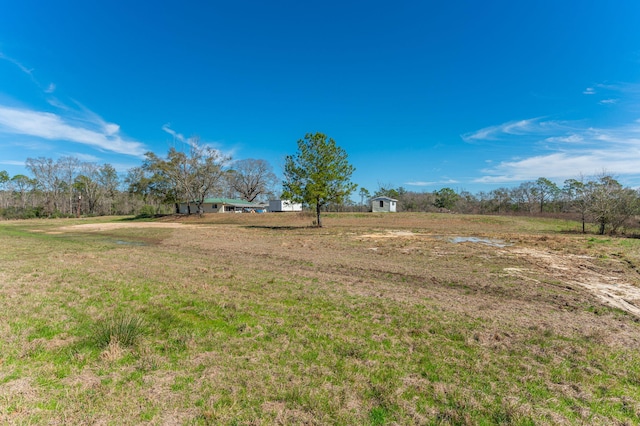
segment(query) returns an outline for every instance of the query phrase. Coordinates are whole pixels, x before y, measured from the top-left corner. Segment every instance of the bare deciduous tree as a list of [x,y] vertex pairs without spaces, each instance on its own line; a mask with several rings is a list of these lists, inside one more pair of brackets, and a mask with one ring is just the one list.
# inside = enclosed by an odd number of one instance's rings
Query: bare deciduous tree
[[599,227],[599,234],[603,235],[609,226],[610,232],[615,233],[620,226],[630,217],[638,211],[638,193],[632,189],[623,187],[619,182],[610,175],[603,173],[593,181],[588,182],[586,192],[588,202],[587,209]]
[[27,158],[26,162],[26,166],[31,172],[36,182],[37,188],[42,191],[45,197],[45,210],[48,215],[58,210],[58,198],[61,188],[60,184],[61,180],[59,174],[59,167],[51,158],[39,157],[37,158]]
[[278,181],[271,166],[267,161],[260,159],[245,159],[235,162],[227,176],[229,185],[234,192],[247,201],[252,202],[262,196],[272,194],[275,186]]
[[185,153],[174,148],[170,149],[165,160],[152,153],[147,153],[147,160],[145,167],[153,172],[163,175],[173,186],[178,199],[189,203],[195,203],[198,214],[203,214],[204,198],[220,190],[220,186],[224,175],[224,166],[230,161],[230,157],[224,155],[212,147],[201,145],[197,137],[191,137],[189,141],[189,152]]
[[66,213],[71,214],[74,210],[74,203],[76,196],[74,193],[74,182],[80,167],[80,162],[78,158],[69,156],[58,158],[57,164],[60,182],[60,192],[65,195],[66,200],[68,203],[63,209]]

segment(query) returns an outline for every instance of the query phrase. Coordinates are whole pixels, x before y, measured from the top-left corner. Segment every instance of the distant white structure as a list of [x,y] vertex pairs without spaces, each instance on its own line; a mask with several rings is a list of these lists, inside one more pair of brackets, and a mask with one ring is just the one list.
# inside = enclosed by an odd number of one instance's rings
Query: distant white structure
[[269,204],[268,209],[269,212],[298,212],[302,211],[302,203],[294,203],[288,200],[269,200]]
[[[228,213],[232,212],[236,213],[249,212],[254,212],[262,213],[266,211],[266,205],[258,203],[251,203],[245,200],[222,198],[208,198],[203,200],[202,209],[203,213]],[[176,213],[181,214],[197,214],[197,207],[195,202],[186,203],[185,201],[176,205]]]
[[389,197],[383,196],[379,196],[371,199],[371,212],[397,212],[397,200]]

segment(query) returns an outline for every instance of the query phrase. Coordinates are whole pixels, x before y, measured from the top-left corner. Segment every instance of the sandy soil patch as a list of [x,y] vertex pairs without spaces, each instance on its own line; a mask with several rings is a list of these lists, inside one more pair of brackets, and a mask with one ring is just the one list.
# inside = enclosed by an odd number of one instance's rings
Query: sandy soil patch
[[[640,288],[618,277],[611,275],[611,271],[601,272],[593,262],[594,258],[589,256],[560,253],[529,248],[512,248],[502,254],[511,254],[527,260],[566,284],[580,286],[588,290],[606,305],[618,308],[640,317]],[[527,276],[529,271],[525,268],[505,268],[506,273],[532,279]]]
[[402,231],[388,230],[383,233],[367,234],[358,236],[357,238],[362,239],[377,239],[396,238],[424,236],[426,234],[421,234],[410,231]]
[[[589,256],[554,252],[531,248],[517,247],[506,248],[504,244],[488,244],[501,249],[495,252],[500,255],[514,255],[535,265],[536,268],[570,286],[579,286],[588,290],[606,305],[620,309],[640,317],[640,288],[616,276],[611,275],[611,271],[602,272],[593,262],[595,259]],[[382,240],[387,239],[424,237],[437,238],[437,236],[406,231],[396,230],[385,230],[384,232],[360,235],[356,238],[363,240]],[[531,276],[539,272],[524,268],[505,268],[503,272],[531,281],[540,282]],[[460,241],[443,238],[451,243],[467,242],[472,244],[483,243],[493,240],[479,238],[475,239],[471,238],[466,241]],[[368,250],[378,251],[378,247],[373,247]]]
[[111,222],[107,223],[91,223],[67,226],[59,228],[59,231],[54,231],[49,233],[60,233],[61,230],[65,232],[74,231],[80,231],[97,232],[118,229],[156,228],[179,229],[195,228],[197,225],[169,222]]

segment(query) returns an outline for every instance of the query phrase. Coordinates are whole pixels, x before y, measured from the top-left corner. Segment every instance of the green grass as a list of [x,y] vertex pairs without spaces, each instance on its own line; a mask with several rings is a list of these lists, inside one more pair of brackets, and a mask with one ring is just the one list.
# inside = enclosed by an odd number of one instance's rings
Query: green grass
[[[424,244],[416,253],[398,252],[411,244],[380,241],[385,254],[372,258],[368,242],[348,240],[343,229],[307,230],[285,236],[268,229],[228,230],[218,225],[199,231],[143,230],[47,234],[68,221],[0,223],[0,277],[0,423],[249,424],[555,424],[640,423],[640,351],[637,343],[616,344],[608,339],[612,332],[635,336],[640,328],[630,315],[580,299],[585,306],[572,313],[559,310],[555,299],[579,297],[554,279],[542,280],[540,290],[517,278],[495,278],[505,266],[518,265],[516,260],[497,257],[489,248],[449,245],[440,240],[409,243]],[[494,225],[543,233],[543,227],[496,217]],[[631,259],[636,246],[621,244],[615,239],[594,248],[611,247]],[[146,247],[112,244],[113,237],[154,242]],[[588,246],[583,237],[575,237],[575,250]],[[550,236],[562,223],[547,227]],[[426,223],[412,229],[427,230]]]

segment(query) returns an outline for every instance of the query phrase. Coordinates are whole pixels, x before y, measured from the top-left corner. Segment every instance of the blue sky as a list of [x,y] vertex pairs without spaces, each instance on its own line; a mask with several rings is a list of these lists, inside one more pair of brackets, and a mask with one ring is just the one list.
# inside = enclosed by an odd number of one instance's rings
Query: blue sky
[[346,150],[356,170],[352,181],[373,191],[383,184],[415,191],[432,191],[446,186],[476,193],[545,176],[560,184],[566,179],[608,172],[632,188],[640,186],[640,4],[637,0],[603,1],[332,1],[91,1],[0,0],[0,168],[12,175],[23,173],[26,158],[75,156],[84,161],[112,164],[120,173],[140,164],[147,150],[163,156],[172,144],[193,135],[236,159],[257,158],[268,160],[280,176],[285,155],[295,153],[297,140],[309,132],[324,132]]

